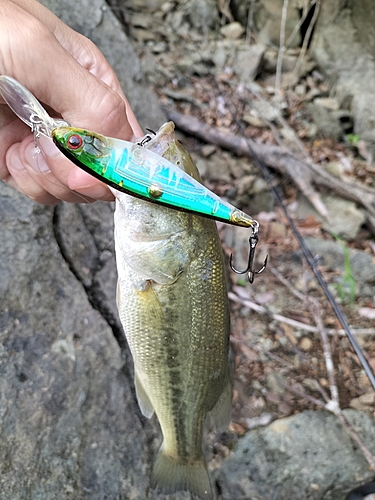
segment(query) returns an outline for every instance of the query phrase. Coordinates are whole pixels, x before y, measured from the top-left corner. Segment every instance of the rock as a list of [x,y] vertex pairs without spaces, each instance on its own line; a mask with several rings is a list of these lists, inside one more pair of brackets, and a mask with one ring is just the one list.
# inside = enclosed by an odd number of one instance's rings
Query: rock
[[[120,495],[140,500],[145,498],[148,479],[146,473],[148,460],[147,439],[133,394],[132,383],[124,364],[126,353],[122,354],[111,329],[98,310],[93,309],[82,285],[71,272],[60,251],[53,230],[53,209],[37,205],[1,182],[0,189],[1,210],[0,255],[2,306],[0,316],[0,392],[2,396],[1,407],[1,497],[11,499],[31,498],[78,499],[118,499]],[[88,266],[97,261],[91,238],[84,242],[89,257]],[[78,245],[78,266],[82,260],[80,241],[69,236],[65,247],[72,249]],[[102,225],[109,224],[103,218]],[[77,219],[75,227],[80,227]]]
[[85,287],[91,286],[94,272],[99,263],[99,253],[92,236],[85,224],[80,209],[79,205],[67,204],[62,204],[56,208],[55,234],[60,242],[60,247],[65,259],[73,267],[75,272]]
[[[238,447],[217,473],[217,477],[222,493],[223,500],[273,499],[284,500],[342,500],[349,491],[373,478],[373,474],[362,454],[338,421],[336,417],[326,412],[306,411],[302,413],[275,421],[266,428],[252,430],[239,440]],[[372,419],[365,414],[352,410],[345,410],[344,414],[372,452],[375,453],[375,425]]]
[[213,155],[206,159],[206,163],[207,169],[206,174],[211,180],[215,180],[230,183],[231,179],[228,167],[228,163],[226,159],[230,154],[223,152],[222,153]]
[[[131,2],[131,6],[134,10],[138,9],[139,10],[146,9],[151,12],[158,10],[162,7],[165,1],[166,0],[132,0]],[[129,3],[128,3],[124,0],[118,0],[118,6],[122,7],[124,9],[127,7],[129,7]]]
[[267,123],[261,118],[255,114],[250,114],[252,113],[243,115],[242,120],[246,123],[250,125],[258,128],[262,128],[267,126]]
[[254,100],[251,104],[251,106],[255,109],[259,116],[269,121],[275,121],[279,117],[280,113],[276,106],[272,105],[270,102],[263,100]]
[[186,17],[190,26],[207,34],[209,30],[215,27],[218,23],[219,19],[219,15],[216,0],[189,0],[187,1],[181,2],[181,8],[185,17]]
[[215,145],[211,144],[207,144],[203,146],[202,145],[201,152],[202,156],[206,158],[210,157],[210,156],[216,152],[217,148]]
[[[305,241],[314,256],[319,255],[320,259],[319,262],[331,270],[339,270],[344,273],[344,253],[342,244],[340,242],[320,240],[320,239],[308,237]],[[351,272],[359,286],[368,283],[375,283],[375,265],[370,255],[362,251],[349,249],[350,263]]]
[[264,51],[264,47],[260,44],[256,44],[249,46],[245,45],[239,49],[234,63],[233,68],[234,72],[238,75],[241,81],[245,82],[250,81],[255,79],[259,72],[261,64]]
[[337,111],[339,108],[339,104],[336,98],[315,98],[313,102],[317,105],[332,111]]
[[299,218],[305,219],[312,215],[317,221],[321,222],[324,229],[332,234],[336,234],[346,239],[351,240],[355,239],[359,230],[365,221],[365,216],[362,211],[358,209],[355,203],[341,198],[322,194],[321,198],[328,211],[329,220],[324,219],[315,210],[307,199],[302,195],[299,196],[296,214]]
[[334,94],[340,106],[350,109],[355,122],[354,133],[360,135],[361,139],[375,141],[375,129],[373,119],[375,111],[375,93],[373,83],[375,72],[375,64],[372,56],[374,48],[374,21],[375,11],[373,2],[369,0],[351,0],[344,9],[339,0],[326,1],[315,26],[310,50],[323,72],[327,75],[330,86],[330,93]]
[[331,161],[324,165],[324,169],[329,173],[335,177],[340,179],[341,178],[342,178],[345,171],[345,168],[342,162],[335,162]]
[[311,339],[307,337],[303,337],[300,342],[299,345],[300,348],[304,351],[309,351],[312,349],[313,345],[313,343]]
[[343,133],[342,127],[336,114],[331,110],[319,105],[312,103],[308,103],[305,108],[309,116],[311,117],[321,133],[326,137],[329,137],[338,140],[342,137]]
[[244,27],[238,22],[232,22],[220,28],[220,32],[225,38],[232,39],[237,39],[241,37],[245,31]]

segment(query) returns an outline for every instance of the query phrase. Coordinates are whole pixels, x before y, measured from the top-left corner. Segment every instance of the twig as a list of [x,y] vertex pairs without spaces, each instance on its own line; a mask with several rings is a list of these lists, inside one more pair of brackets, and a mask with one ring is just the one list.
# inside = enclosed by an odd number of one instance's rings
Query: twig
[[[300,322],[279,314],[273,313],[265,307],[253,302],[250,298],[244,299],[232,292],[228,292],[228,297],[234,302],[239,303],[248,308],[260,314],[265,315],[276,321],[281,322],[302,330],[312,333],[319,333],[318,327]],[[355,335],[375,335],[375,328],[366,328],[362,329],[353,329],[352,332]],[[326,331],[329,335],[333,335],[337,334],[345,337],[345,331],[342,329],[327,329]]]
[[265,307],[258,304],[254,302],[249,299],[245,299],[241,298],[232,292],[228,292],[229,298],[233,301],[241,304],[263,315],[266,315],[272,319],[289,325],[299,329],[314,333],[318,331],[317,327],[309,325],[303,323],[286,317],[279,314],[273,313]]
[[364,444],[357,432],[353,428],[349,422],[346,418],[340,407],[335,414],[338,418],[351,437],[357,444],[361,450],[368,463],[373,470],[375,470],[375,457]]
[[303,302],[305,301],[305,295],[300,292],[294,287],[292,286],[290,282],[281,275],[277,269],[273,267],[271,263],[268,263],[267,267],[277,278],[288,290],[300,300]]
[[315,0],[312,1],[307,4],[306,5],[306,1],[303,9],[302,14],[299,21],[295,26],[291,34],[286,42],[286,47],[290,46],[289,45],[292,41],[297,33],[300,29],[308,14],[311,7],[315,2]]
[[219,0],[218,3],[218,8],[221,14],[222,14],[221,25],[225,24],[225,18],[226,18],[230,21],[228,22],[233,22],[234,20],[233,16],[229,8],[230,0]]
[[[282,275],[276,268],[275,269],[269,261],[266,269],[269,269],[280,282],[295,296],[304,303],[306,300],[306,296],[300,292],[286,279]],[[375,335],[375,328],[363,328],[361,329],[352,329],[352,333],[357,336],[358,335]],[[335,334],[343,336],[345,335],[345,331],[342,329],[324,329],[330,336]],[[317,326],[314,332],[318,331]]]
[[332,401],[327,404],[332,405],[339,407],[339,398],[337,386],[335,379],[334,371],[334,367],[332,359],[330,343],[329,344],[328,336],[323,324],[322,320],[320,304],[317,301],[310,297],[307,297],[306,300],[307,305],[315,321],[319,331],[321,338],[324,356],[330,389]]
[[295,388],[296,387],[289,386],[286,384],[282,384],[282,382],[279,383],[283,385],[283,388],[296,395],[300,397],[304,398],[318,406],[318,407],[325,408],[326,404],[322,401],[310,395],[305,393],[305,392]]
[[248,13],[247,21],[246,34],[246,43],[250,45],[251,43],[251,38],[253,23],[253,14],[254,4],[255,0],[250,0],[249,8]]
[[281,85],[282,63],[283,56],[285,49],[285,29],[287,13],[288,5],[289,0],[284,0],[283,4],[281,20],[280,29],[280,35],[279,48],[276,68],[275,89],[275,95],[281,97],[281,88],[280,90]]

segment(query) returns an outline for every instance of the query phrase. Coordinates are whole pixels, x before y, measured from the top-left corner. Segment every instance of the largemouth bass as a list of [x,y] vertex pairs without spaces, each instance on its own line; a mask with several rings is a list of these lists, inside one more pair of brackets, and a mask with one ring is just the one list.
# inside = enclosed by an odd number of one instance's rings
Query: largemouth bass
[[[118,309],[134,360],[136,392],[141,410],[149,418],[155,410],[163,435],[163,443],[156,459],[151,478],[151,487],[157,487],[166,494],[185,489],[201,498],[210,500],[214,499],[202,449],[202,440],[205,421],[209,413],[218,427],[228,424],[231,405],[231,389],[228,360],[229,338],[229,310],[222,252],[215,221],[151,204],[123,193],[113,191],[116,197],[115,226],[115,237],[118,272]],[[174,137],[174,124],[170,122],[164,125],[145,147],[162,155],[185,170],[190,175],[199,180],[197,169],[188,153]]]

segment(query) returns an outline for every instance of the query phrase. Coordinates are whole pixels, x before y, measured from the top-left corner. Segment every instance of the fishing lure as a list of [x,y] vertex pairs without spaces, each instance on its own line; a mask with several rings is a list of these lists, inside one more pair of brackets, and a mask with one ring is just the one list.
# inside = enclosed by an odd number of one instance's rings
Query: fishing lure
[[35,144],[37,149],[37,139],[41,134],[52,139],[63,154],[79,167],[108,185],[118,190],[153,203],[157,203],[178,210],[188,212],[231,224],[251,228],[249,262],[245,271],[237,271],[230,262],[232,270],[238,273],[248,273],[249,281],[253,283],[254,275],[262,272],[266,265],[266,260],[260,271],[254,271],[253,266],[254,251],[258,240],[258,222],[245,213],[222,199],[168,160],[143,147],[148,136],[140,142],[135,143],[108,137],[82,129],[71,127],[66,121],[51,118],[35,97],[17,81],[7,76],[0,76],[0,92],[6,102],[19,118],[32,128],[35,139]]
[[133,143],[103,136],[91,131],[69,127],[58,127],[52,131],[52,138],[57,147],[74,163],[99,179],[118,190],[154,203],[158,203],[176,209],[208,217],[231,224],[247,227],[255,227],[255,221],[249,216],[223,200],[177,166],[155,153],[144,148],[141,143]]

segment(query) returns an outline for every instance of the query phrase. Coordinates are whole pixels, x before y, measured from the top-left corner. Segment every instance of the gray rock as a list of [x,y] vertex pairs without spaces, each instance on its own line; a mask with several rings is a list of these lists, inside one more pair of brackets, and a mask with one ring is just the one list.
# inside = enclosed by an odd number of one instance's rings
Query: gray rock
[[321,197],[323,203],[328,210],[329,220],[323,218],[303,195],[300,195],[298,199],[298,206],[296,212],[299,218],[306,218],[312,214],[317,221],[322,222],[322,227],[327,231],[333,234],[336,234],[348,240],[354,240],[365,221],[365,214],[359,209],[355,203],[338,197],[323,194]]
[[[240,441],[233,455],[224,463],[217,476],[222,492],[222,500],[329,500],[342,500],[351,489],[372,479],[374,475],[362,454],[338,421],[336,417],[326,412],[306,411],[300,414],[275,421],[268,427],[250,431]],[[371,418],[365,414],[352,410],[345,410],[344,414],[372,452],[375,453],[375,424]]]
[[373,118],[375,110],[375,94],[372,82],[375,74],[375,64],[373,59],[374,41],[374,24],[375,8],[372,0],[351,0],[344,5],[340,0],[327,0],[322,7],[314,31],[311,48],[311,53],[318,63],[322,71],[329,77],[330,91],[338,99],[340,106],[351,110],[355,123],[354,132],[360,135],[363,140],[375,141],[375,130]]
[[198,30],[202,30],[204,34],[207,34],[209,30],[217,25],[219,21],[219,14],[216,0],[186,0],[181,3],[181,8],[190,26]]
[[[327,241],[309,237],[304,239],[313,255],[319,255],[319,262],[331,270],[337,270],[344,271],[344,252],[342,244],[336,241]],[[360,284],[371,283],[375,283],[375,266],[370,255],[365,252],[357,250],[349,249],[350,263],[351,272],[356,281]]]
[[242,81],[249,81],[255,79],[259,71],[261,65],[262,59],[263,54],[265,49],[261,44],[256,44],[249,46],[245,44],[239,48],[233,68],[235,73],[237,74]]
[[333,138],[337,140],[341,138],[343,134],[343,131],[337,115],[334,111],[328,109],[317,104],[311,103],[306,105],[306,111],[311,117],[321,133],[326,137]]
[[[0,235],[1,297],[0,328],[0,390],[1,398],[0,429],[1,498],[8,499],[40,498],[109,499],[132,497],[140,500],[145,498],[148,481],[146,472],[148,467],[147,437],[133,396],[131,383],[124,368],[120,349],[111,329],[98,311],[93,309],[82,285],[74,276],[62,256],[53,232],[53,209],[37,205],[2,183],[0,187]],[[87,239],[88,256],[96,255]],[[74,240],[70,239],[68,244],[73,246]]]

